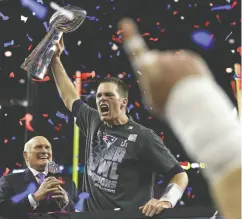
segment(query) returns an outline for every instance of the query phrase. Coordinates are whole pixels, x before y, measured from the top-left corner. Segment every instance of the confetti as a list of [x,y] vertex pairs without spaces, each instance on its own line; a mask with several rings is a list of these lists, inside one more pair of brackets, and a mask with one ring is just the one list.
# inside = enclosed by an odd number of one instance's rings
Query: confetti
[[37,17],[37,18],[41,19],[41,20],[45,18],[47,14],[47,8],[44,6],[40,4],[33,0],[21,0],[21,2],[23,6],[28,8],[33,12],[34,12]]
[[86,16],[87,19],[91,20],[95,20],[97,18],[93,16]]
[[46,30],[46,32],[49,32],[49,27],[47,22],[45,22],[47,21],[43,22],[43,24]]
[[237,48],[237,52],[241,55],[242,55],[242,47],[241,46]]
[[56,116],[65,120],[67,124],[68,122],[68,116],[58,111],[56,114]]
[[74,19],[74,15],[73,12],[67,10],[61,7],[57,4],[54,2],[50,2],[50,4],[51,8],[59,12],[67,18],[67,19],[72,20]]
[[224,10],[231,10],[232,8],[232,6],[230,5],[222,5],[224,6],[219,6],[213,7],[212,6],[211,11]]
[[21,16],[21,21],[24,21],[25,24],[26,22],[28,18],[29,17],[26,17],[22,15]]
[[30,194],[34,193],[37,189],[37,187],[35,183],[30,183],[27,187],[25,191],[16,195],[12,196],[11,199],[12,202],[15,203],[15,204],[20,202]]
[[79,210],[77,211],[82,212],[84,209],[84,200],[88,199],[89,198],[89,194],[85,192],[81,192],[83,193],[80,193],[78,197],[78,201],[75,206],[75,210]]
[[0,18],[1,16],[4,21],[5,21],[9,19],[9,17],[8,16],[4,16],[3,13],[0,12]]
[[42,79],[32,79],[32,81],[39,82],[46,82],[50,80],[50,77],[48,76],[46,76]]
[[5,176],[9,173],[10,169],[6,167],[6,168],[3,174],[1,175]]
[[14,40],[12,40],[9,42],[4,43],[4,47],[13,46],[14,44]]
[[25,121],[25,125],[26,129],[30,131],[34,131],[34,129],[32,127],[30,122],[33,120],[33,116],[29,113],[27,113],[24,117],[20,119],[20,122]]
[[12,72],[9,74],[9,78],[14,78],[15,77],[14,72]]
[[202,47],[205,49],[209,49],[213,46],[214,40],[214,39],[211,34],[207,31],[203,30],[196,30],[198,31],[194,31],[191,36],[193,41],[193,42]]
[[30,42],[31,40],[31,43],[33,39],[27,34],[26,35]]

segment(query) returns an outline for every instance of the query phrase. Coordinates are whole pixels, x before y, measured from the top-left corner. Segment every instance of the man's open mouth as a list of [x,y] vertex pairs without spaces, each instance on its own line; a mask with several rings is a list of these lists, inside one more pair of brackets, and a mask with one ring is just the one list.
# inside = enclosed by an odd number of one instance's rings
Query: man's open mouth
[[109,109],[108,105],[106,104],[102,104],[100,105],[101,115],[104,116],[108,115]]

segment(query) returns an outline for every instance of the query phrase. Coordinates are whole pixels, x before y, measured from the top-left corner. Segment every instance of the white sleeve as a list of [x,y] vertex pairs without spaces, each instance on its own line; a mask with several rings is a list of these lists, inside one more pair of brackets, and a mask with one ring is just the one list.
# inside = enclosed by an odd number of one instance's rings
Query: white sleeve
[[36,209],[39,204],[39,202],[35,201],[31,193],[30,195],[29,193],[28,198],[28,199],[30,203],[31,207],[33,207],[33,209]]

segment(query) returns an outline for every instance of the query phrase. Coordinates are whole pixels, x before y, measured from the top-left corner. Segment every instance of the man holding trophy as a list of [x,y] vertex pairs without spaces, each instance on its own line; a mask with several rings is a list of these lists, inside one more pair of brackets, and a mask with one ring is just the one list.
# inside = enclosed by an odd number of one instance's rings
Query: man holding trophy
[[[175,158],[165,146],[161,139],[151,130],[144,127],[136,123],[126,115],[126,108],[128,101],[128,88],[120,79],[112,77],[104,80],[99,85],[96,98],[98,111],[91,108],[82,102],[74,86],[66,73],[64,68],[61,62],[60,57],[64,49],[62,33],[72,31],[79,27],[85,18],[86,13],[79,8],[71,6],[64,7],[73,13],[72,19],[65,18],[61,13],[56,12],[50,20],[50,31],[25,61],[21,67],[27,71],[36,78],[43,79],[46,74],[48,66],[51,62],[51,66],[59,93],[66,107],[71,111],[77,119],[77,123],[87,138],[86,147],[86,163],[83,183],[84,187],[83,190],[91,195],[85,205],[85,211],[112,210],[116,208],[124,209],[131,207],[138,208],[147,216],[152,216],[161,213],[164,208],[170,208],[174,207],[181,197],[188,183],[188,177]],[[168,176],[170,181],[161,199],[154,199],[151,191],[154,181],[154,173],[156,172]],[[55,43],[61,39],[59,44]]]
[[[96,98],[98,111],[89,107],[80,100],[76,90],[65,71],[60,59],[61,54],[64,48],[62,33],[55,34],[56,29],[50,33],[53,40],[51,44],[47,46],[49,52],[41,53],[43,58],[41,62],[37,62],[38,66],[34,69],[34,62],[28,67],[28,61],[25,61],[24,69],[39,78],[43,78],[50,61],[58,91],[65,105],[77,118],[77,123],[81,128],[87,137],[89,147],[86,156],[86,165],[83,185],[90,194],[91,201],[87,202],[87,210],[96,211],[116,208],[137,207],[147,216],[152,216],[160,213],[164,208],[173,208],[182,196],[188,182],[187,174],[180,167],[178,162],[160,140],[156,136],[153,132],[131,121],[125,114],[125,108],[127,104],[128,97],[128,93],[123,83],[116,79],[105,80],[99,85]],[[126,52],[130,55],[133,66],[135,70],[143,66],[144,72],[148,74],[150,78],[142,81],[141,88],[148,92],[145,101],[154,106],[165,105],[164,100],[166,100],[172,90],[169,86],[171,82],[167,81],[167,85],[161,87],[154,93],[148,82],[153,80],[155,82],[156,76],[163,77],[162,66],[154,63],[158,56],[157,54],[150,53],[141,39],[137,34],[135,24],[125,19],[121,25],[124,30]],[[153,199],[150,193],[147,193],[147,187],[152,185],[152,176],[153,172],[159,172],[171,176],[171,180],[162,197],[160,200]],[[227,186],[232,181],[226,180],[216,187],[220,187],[215,197],[225,215],[229,217],[239,217],[239,199],[236,200],[235,210],[231,211],[225,205],[226,199],[232,199],[229,197],[222,197],[222,189],[229,190]],[[133,165],[133,161],[126,168],[126,175],[116,168],[126,159],[125,155],[131,156],[125,150],[132,148],[132,143],[135,147],[133,153],[137,159]],[[173,84],[177,83],[181,78],[189,75],[189,71],[185,68],[183,73],[182,69],[178,68],[169,68],[174,75]],[[201,69],[205,72],[209,72],[205,64],[200,60],[193,65],[194,74],[200,75]],[[120,143],[122,148],[116,148],[118,137],[123,131],[129,134],[128,138]],[[147,164],[151,169],[147,171],[147,176],[140,175],[139,171],[145,167],[139,166],[139,161]],[[131,188],[135,186],[135,194],[120,191],[120,186],[124,187],[125,184],[129,184]],[[181,56],[180,63],[170,61],[172,66],[184,67],[188,61]],[[116,160],[111,162],[105,159],[111,159],[104,152],[111,151],[112,147],[116,147],[115,151],[111,158]],[[223,106],[228,107],[221,94],[216,94]],[[190,137],[184,143],[194,141],[194,146],[200,146],[201,145]],[[226,113],[219,115],[218,120],[222,121]],[[137,133],[144,137],[143,142],[137,137]],[[203,110],[209,114],[209,107],[205,106]],[[210,181],[216,172],[208,174]],[[156,93],[161,95],[161,99],[155,99]],[[236,147],[233,153],[231,157],[237,154],[238,150]],[[94,138],[94,128],[99,130]],[[154,108],[155,112],[159,115],[159,108]],[[98,174],[102,174],[102,177],[111,177],[110,179],[106,178],[100,178]],[[63,33],[67,27],[61,25]],[[162,92],[162,88],[167,88],[166,93]],[[122,184],[118,183],[118,179],[123,179]],[[239,167],[237,157],[235,167]],[[211,89],[211,93],[215,93],[218,91]],[[209,74],[206,80],[211,81]],[[132,173],[132,177],[127,175],[128,172]],[[61,39],[59,43],[55,44],[53,43]],[[141,56],[144,52],[148,56]],[[208,142],[214,138],[211,136]],[[99,138],[99,142],[96,142],[96,138]],[[212,146],[214,150],[218,146]],[[236,185],[239,181],[236,178]],[[139,59],[135,59],[138,54]],[[196,55],[191,55],[195,59]],[[180,100],[185,102],[185,98]],[[135,129],[139,128],[139,133]],[[164,80],[169,79],[165,76]],[[138,144],[135,139],[140,141]],[[98,162],[96,160],[99,155]]]

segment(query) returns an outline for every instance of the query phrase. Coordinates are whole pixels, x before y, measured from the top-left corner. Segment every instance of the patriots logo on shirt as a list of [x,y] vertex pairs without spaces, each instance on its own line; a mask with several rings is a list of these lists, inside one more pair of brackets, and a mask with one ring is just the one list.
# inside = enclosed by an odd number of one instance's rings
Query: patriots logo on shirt
[[117,139],[117,138],[110,135],[104,135],[103,137],[103,141],[107,144],[107,148],[109,148]]

